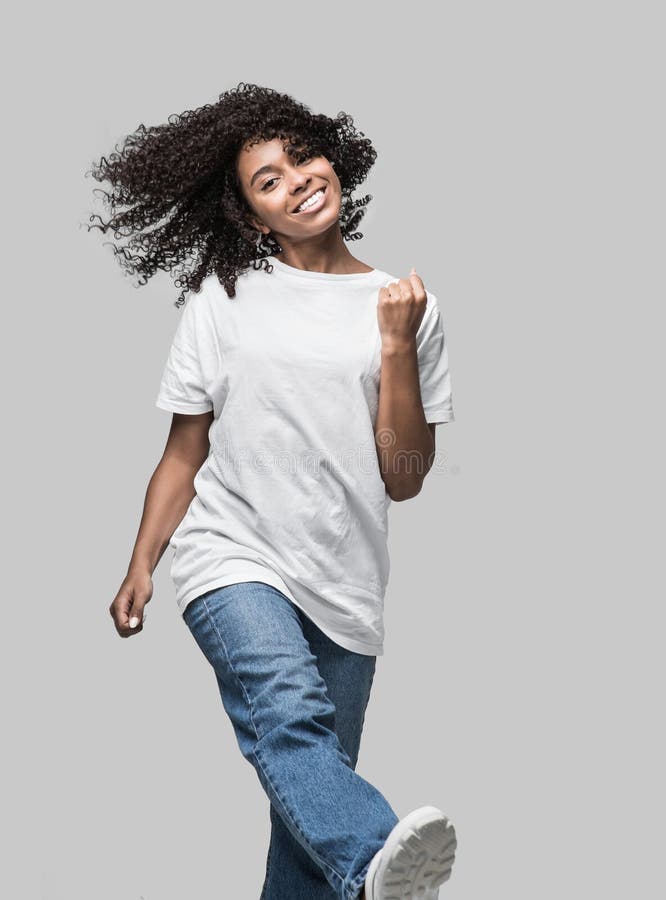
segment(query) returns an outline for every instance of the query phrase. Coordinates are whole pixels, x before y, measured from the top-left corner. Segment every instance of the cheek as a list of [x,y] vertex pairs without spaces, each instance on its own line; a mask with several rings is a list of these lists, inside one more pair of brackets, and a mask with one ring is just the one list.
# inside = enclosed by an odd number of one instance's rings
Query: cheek
[[259,197],[255,196],[252,201],[251,205],[254,210],[254,214],[259,218],[264,219],[273,217],[280,212],[280,199],[275,196],[275,192],[270,193]]
[[259,211],[258,210],[258,206],[254,198],[248,195],[247,191],[242,191],[241,195],[243,199],[247,214],[257,216]]
[[286,199],[284,195],[278,196],[277,192],[272,192],[270,197],[267,197],[261,207],[264,216],[269,219],[272,218],[279,218],[285,216],[285,209]]
[[322,172],[322,177],[326,180],[333,186],[339,189],[339,180],[335,171],[331,166],[324,172]]
[[340,202],[342,195],[341,184],[337,176],[334,173],[331,179],[330,187],[333,191],[338,202]]

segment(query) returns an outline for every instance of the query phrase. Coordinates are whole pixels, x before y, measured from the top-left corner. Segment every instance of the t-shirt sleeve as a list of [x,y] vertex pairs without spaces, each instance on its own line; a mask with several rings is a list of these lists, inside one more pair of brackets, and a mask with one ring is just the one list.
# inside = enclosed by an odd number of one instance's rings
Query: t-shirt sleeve
[[426,421],[430,423],[444,423],[454,421],[451,378],[449,367],[448,350],[441,314],[436,297],[432,295],[432,304],[425,314],[417,333],[417,349],[421,395]]
[[176,413],[197,414],[213,410],[213,402],[205,390],[200,355],[198,349],[198,332],[199,312],[197,308],[198,295],[195,294],[187,301],[176,329],[163,371],[155,404],[159,408]]

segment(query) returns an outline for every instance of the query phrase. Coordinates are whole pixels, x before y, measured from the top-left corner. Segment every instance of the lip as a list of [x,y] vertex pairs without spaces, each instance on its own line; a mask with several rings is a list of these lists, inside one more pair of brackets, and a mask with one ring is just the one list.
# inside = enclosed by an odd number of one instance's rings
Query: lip
[[319,191],[321,190],[323,193],[321,200],[310,209],[302,210],[295,209],[293,214],[300,215],[318,211],[324,203],[326,199],[326,186],[321,186],[312,191],[307,197],[300,201],[299,206],[308,199]]

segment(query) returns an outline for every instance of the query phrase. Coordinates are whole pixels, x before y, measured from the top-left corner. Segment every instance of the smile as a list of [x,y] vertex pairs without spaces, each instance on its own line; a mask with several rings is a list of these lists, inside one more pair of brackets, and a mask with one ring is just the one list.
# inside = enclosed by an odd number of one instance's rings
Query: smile
[[301,205],[295,210],[295,214],[314,212],[323,206],[325,199],[325,189],[323,188],[318,190]]

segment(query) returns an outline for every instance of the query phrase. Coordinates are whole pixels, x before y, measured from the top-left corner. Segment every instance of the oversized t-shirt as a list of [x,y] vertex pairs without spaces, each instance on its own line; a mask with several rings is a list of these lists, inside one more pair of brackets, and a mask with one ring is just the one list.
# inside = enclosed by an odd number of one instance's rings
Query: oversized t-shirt
[[[270,256],[273,272],[252,268],[238,276],[235,297],[229,298],[215,275],[206,276],[198,293],[191,293],[181,314],[163,372],[156,403],[160,409],[185,414],[215,413],[209,431],[210,453],[194,478],[195,495],[169,542],[174,552],[170,571],[181,613],[197,596],[220,586],[256,580],[277,588],[341,647],[366,655],[383,655],[383,611],[390,566],[387,542],[390,498],[381,477],[374,432],[378,406],[382,343],[377,316],[379,288],[400,279],[377,268],[365,273],[333,274],[300,270]],[[421,398],[427,423],[442,423],[454,420],[447,347],[438,300],[427,290],[427,306],[416,336]]]

